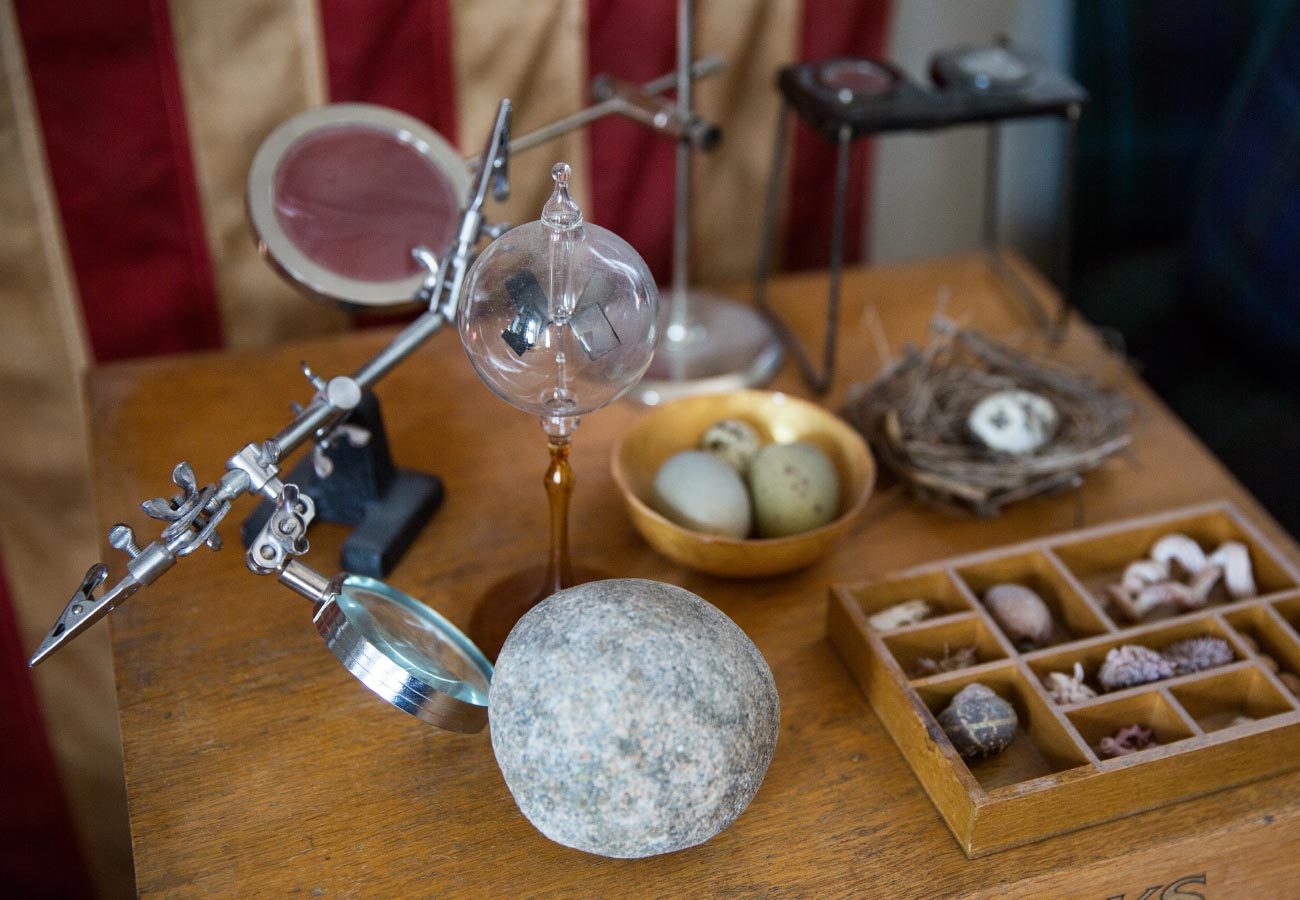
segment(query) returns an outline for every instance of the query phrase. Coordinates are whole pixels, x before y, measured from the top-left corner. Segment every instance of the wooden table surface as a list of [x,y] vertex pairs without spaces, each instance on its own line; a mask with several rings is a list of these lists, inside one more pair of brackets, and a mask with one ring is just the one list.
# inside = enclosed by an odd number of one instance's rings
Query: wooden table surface
[[[954,517],[918,505],[885,486],[832,557],[800,573],[761,581],[723,580],[686,571],[657,555],[634,533],[607,468],[611,443],[641,412],[625,402],[587,417],[575,437],[574,559],[618,576],[654,578],[684,586],[719,606],[754,640],[771,665],[782,702],[780,739],[765,781],[751,805],[729,829],[699,847],[648,860],[609,860],[562,847],[543,838],[518,812],[495,765],[487,732],[469,736],[440,732],[386,705],[351,677],[323,646],[311,623],[309,605],[272,581],[248,573],[237,547],[237,522],[253,505],[245,498],[224,527],[228,550],[197,552],[110,617],[138,884],[141,897],[281,897],[378,898],[564,896],[1014,897],[1155,898],[1198,897],[1288,897],[1300,847],[1300,772],[974,860],[967,860],[825,638],[828,585],[1074,527],[1108,521],[1213,499],[1231,499],[1297,562],[1300,550],[1134,376],[1119,370],[1120,382],[1141,408],[1134,455],[1090,476],[1081,495],[1026,501],[991,521]],[[533,418],[507,407],[477,381],[454,334],[439,334],[378,386],[397,464],[442,475],[447,502],[388,580],[464,626],[483,591],[502,575],[542,560],[545,548],[544,437]],[[301,358],[326,375],[351,372],[388,338],[372,331],[260,352],[230,352],[108,366],[93,373],[90,390],[99,507],[103,524],[127,520],[145,542],[157,532],[137,508],[144,498],[170,493],[171,466],[188,458],[202,482],[218,478],[225,460],[246,441],[266,438],[288,420],[288,403],[311,393],[297,370]],[[845,280],[841,359],[830,407],[880,367],[871,316],[894,349],[923,340],[938,297],[948,296],[947,314],[998,335],[1026,331],[1028,320],[980,256],[850,272]],[[776,280],[771,295],[808,335],[820,330],[826,279],[814,274]],[[1074,326],[1063,354],[1093,372],[1117,371],[1090,330]],[[306,562],[334,573],[342,528],[320,526]],[[772,386],[807,395],[788,363]]]

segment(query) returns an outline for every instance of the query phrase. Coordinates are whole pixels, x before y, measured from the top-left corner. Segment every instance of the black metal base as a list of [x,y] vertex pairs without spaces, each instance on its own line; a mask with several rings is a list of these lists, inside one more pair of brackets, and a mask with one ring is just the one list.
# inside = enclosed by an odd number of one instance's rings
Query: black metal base
[[[443,480],[434,475],[396,468],[392,462],[377,398],[368,392],[348,421],[369,433],[369,441],[357,447],[343,434],[327,452],[334,469],[326,479],[317,475],[311,452],[284,477],[313,499],[318,520],[355,526],[341,549],[341,566],[350,573],[381,578],[389,573],[442,502],[444,494]],[[247,548],[273,513],[273,504],[264,500],[241,525],[242,544]]]

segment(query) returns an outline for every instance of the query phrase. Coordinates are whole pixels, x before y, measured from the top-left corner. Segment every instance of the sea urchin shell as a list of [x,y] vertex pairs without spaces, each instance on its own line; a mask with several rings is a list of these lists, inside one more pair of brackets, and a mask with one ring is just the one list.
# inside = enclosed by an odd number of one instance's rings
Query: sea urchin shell
[[1184,675],[1228,664],[1234,661],[1235,655],[1227,641],[1219,637],[1203,636],[1175,641],[1161,648],[1161,656],[1174,665],[1176,675]]

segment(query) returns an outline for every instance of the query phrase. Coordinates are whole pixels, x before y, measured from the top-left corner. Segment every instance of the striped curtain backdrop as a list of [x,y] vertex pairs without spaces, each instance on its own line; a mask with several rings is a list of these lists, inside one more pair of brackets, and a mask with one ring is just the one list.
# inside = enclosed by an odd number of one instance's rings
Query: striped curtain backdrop
[[[0,0],[0,408],[9,434],[0,445],[0,648],[3,652],[0,728],[6,735],[0,781],[0,880],[20,896],[130,896],[131,868],[106,629],[100,627],[30,675],[21,662],[62,608],[85,566],[97,558],[82,381],[93,364],[161,354],[254,346],[353,326],[346,315],[298,296],[258,258],[244,217],[244,183],[255,148],[278,123],[307,108],[332,101],[365,101],[393,107],[425,120],[468,155],[478,152],[500,97],[513,99],[520,134],[585,106],[590,78],[601,72],[640,82],[673,69],[676,0]],[[699,0],[696,53],[722,53],[727,69],[697,86],[697,108],[722,126],[723,145],[697,159],[692,212],[694,278],[704,283],[746,278],[754,269],[778,106],[774,74],[791,61],[883,52],[890,0]],[[669,274],[673,193],[673,146],[626,121],[606,120],[515,159],[511,201],[492,218],[518,222],[535,218],[549,191],[549,165],[563,158],[575,167],[574,191],[590,218],[626,236],[663,281]],[[799,267],[824,263],[830,225],[826,207],[834,151],[809,134],[797,132],[788,174],[785,230],[784,259]],[[867,143],[858,143],[849,202],[849,252],[856,257],[867,219]]]

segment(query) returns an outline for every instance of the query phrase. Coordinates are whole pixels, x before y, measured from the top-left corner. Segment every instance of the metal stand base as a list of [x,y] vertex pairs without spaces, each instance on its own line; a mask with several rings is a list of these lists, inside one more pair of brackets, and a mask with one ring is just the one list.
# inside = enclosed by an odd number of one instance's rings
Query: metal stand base
[[[350,573],[379,578],[387,575],[441,504],[444,494],[442,479],[429,474],[396,468],[390,455],[377,398],[368,392],[348,421],[369,433],[368,442],[356,447],[343,436],[326,451],[334,470],[324,479],[317,474],[312,453],[300,461],[284,479],[314,499],[317,521],[330,521],[355,526],[341,549],[341,566]],[[245,548],[256,537],[275,508],[264,500],[241,525],[241,536]]]
[[766,383],[775,373],[782,360],[782,347],[771,327],[759,312],[747,305],[716,294],[690,288],[684,306],[691,314],[686,325],[673,325],[668,320],[672,304],[663,304],[662,337],[648,372],[628,396],[647,405],[654,405],[684,396],[741,389]]

